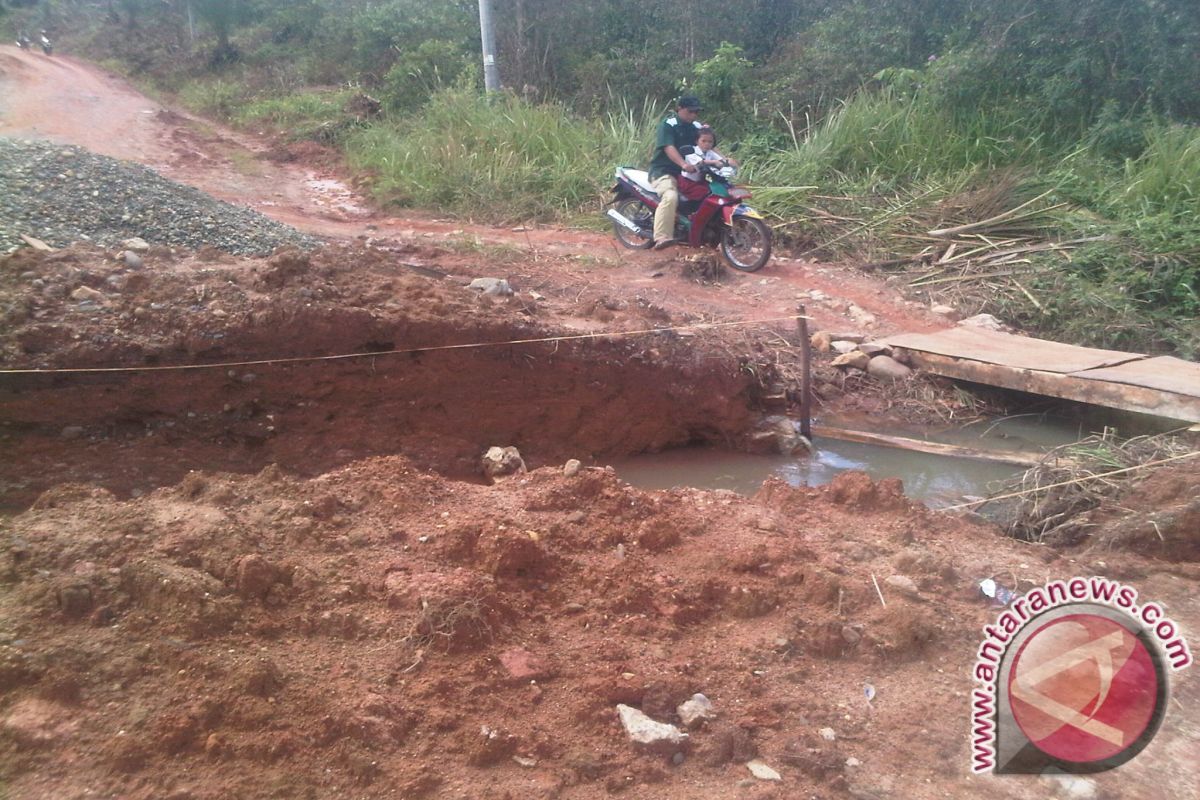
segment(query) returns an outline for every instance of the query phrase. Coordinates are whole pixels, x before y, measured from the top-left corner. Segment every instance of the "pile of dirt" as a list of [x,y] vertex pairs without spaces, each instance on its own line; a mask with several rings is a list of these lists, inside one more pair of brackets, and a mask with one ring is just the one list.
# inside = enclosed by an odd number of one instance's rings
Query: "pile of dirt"
[[[99,488],[65,484],[42,495],[30,510],[9,520],[3,532],[0,759],[13,796],[230,797],[594,797],[606,794],[669,798],[748,797],[941,797],[960,782],[968,757],[966,682],[980,628],[996,614],[974,587],[978,575],[1072,575],[1079,567],[904,500],[898,486],[851,472],[823,490],[768,483],[756,499],[694,490],[648,493],[624,485],[609,469],[545,467],[490,487],[448,482],[392,457],[362,461],[314,479],[297,479],[272,467],[251,478],[195,472],[176,485],[124,503]],[[618,722],[618,703],[682,728],[678,707],[700,692],[714,704],[713,718],[694,724],[686,743],[662,751],[634,746]],[[1187,589],[1147,570],[1141,585],[1166,602],[1181,601]],[[755,784],[744,763],[758,757],[784,776],[780,788]],[[1024,797],[1017,783],[993,796]]]

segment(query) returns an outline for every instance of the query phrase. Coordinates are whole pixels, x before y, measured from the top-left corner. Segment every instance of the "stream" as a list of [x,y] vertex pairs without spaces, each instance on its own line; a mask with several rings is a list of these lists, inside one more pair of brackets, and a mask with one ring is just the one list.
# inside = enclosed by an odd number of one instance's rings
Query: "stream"
[[[817,438],[812,456],[757,455],[705,447],[690,447],[616,460],[611,463],[623,480],[642,489],[666,489],[683,486],[708,489],[725,489],[748,495],[755,493],[765,479],[775,474],[795,486],[825,484],[845,470],[862,470],[875,479],[900,478],[906,495],[937,509],[991,493],[1025,471],[1021,467],[1003,463],[924,453],[890,447]],[[1041,453],[1087,436],[1076,420],[1032,414],[932,430],[896,427],[876,432],[991,451]],[[860,430],[871,430],[862,420],[824,420],[825,424]]]

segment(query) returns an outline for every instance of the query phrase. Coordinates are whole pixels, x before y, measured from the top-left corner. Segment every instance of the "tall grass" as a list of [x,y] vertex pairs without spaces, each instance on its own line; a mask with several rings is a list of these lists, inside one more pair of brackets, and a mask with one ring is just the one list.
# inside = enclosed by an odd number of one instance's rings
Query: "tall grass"
[[598,208],[614,164],[645,162],[639,155],[647,140],[643,110],[626,108],[599,121],[585,121],[556,104],[534,104],[508,94],[487,96],[453,88],[436,94],[417,117],[373,126],[350,137],[347,151],[352,167],[367,174],[377,198],[386,203],[443,209],[478,219],[501,221],[568,218],[585,210]]
[[756,183],[846,183],[862,191],[884,190],[933,177],[951,177],[960,172],[1000,166],[1017,161],[1035,145],[1016,123],[979,112],[969,115],[953,115],[928,95],[906,96],[887,90],[880,92],[859,92],[832,112],[815,127],[792,138],[793,146],[771,154],[753,171]]

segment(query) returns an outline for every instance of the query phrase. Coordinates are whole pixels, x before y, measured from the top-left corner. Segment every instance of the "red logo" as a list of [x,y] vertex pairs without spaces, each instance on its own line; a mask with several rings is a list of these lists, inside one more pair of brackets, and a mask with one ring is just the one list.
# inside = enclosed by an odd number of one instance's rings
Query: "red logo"
[[1013,718],[1029,742],[1050,757],[1083,765],[1115,758],[1131,748],[1144,746],[1143,736],[1155,718],[1164,687],[1150,650],[1137,635],[1115,620],[1093,614],[1081,613],[1058,617],[1037,629],[1023,642],[1013,661],[1007,686]]

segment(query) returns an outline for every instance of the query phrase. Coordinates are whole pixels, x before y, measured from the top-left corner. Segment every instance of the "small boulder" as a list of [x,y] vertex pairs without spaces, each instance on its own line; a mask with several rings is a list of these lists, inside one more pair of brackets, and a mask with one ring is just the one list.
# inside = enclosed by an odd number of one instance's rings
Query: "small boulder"
[[71,300],[82,302],[87,301],[98,303],[102,303],[105,299],[105,295],[101,292],[86,286],[80,286],[70,293]]
[[493,446],[488,449],[481,459],[482,472],[494,483],[513,475],[527,472],[527,468],[517,448],[511,446],[505,447]]
[[125,240],[121,243],[123,248],[129,251],[140,252],[145,252],[150,249],[150,245],[143,239],[139,237],[133,237]]
[[754,760],[747,763],[746,766],[754,777],[760,780],[767,781],[781,781],[782,777],[778,772],[760,760]]
[[510,296],[514,294],[514,291],[507,280],[498,278],[476,278],[469,284],[469,288],[482,292],[483,294],[495,296]]
[[578,459],[570,459],[564,464],[563,471],[563,475],[568,478],[575,477],[580,472],[582,465]]
[[847,340],[836,340],[831,343],[831,349],[841,354],[846,354],[855,351],[858,347],[858,343]]
[[826,331],[818,331],[810,336],[810,343],[813,349],[817,352],[830,352],[833,339],[831,334]]
[[143,265],[143,259],[138,253],[132,250],[126,250],[123,254],[123,260],[126,266],[132,269],[141,269]]
[[950,317],[956,315],[956,309],[951,306],[943,304],[937,304],[932,306],[930,310],[934,314],[941,316]]
[[868,342],[859,345],[858,350],[869,356],[873,357],[877,355],[891,355],[891,349],[888,345],[880,343]]
[[869,359],[867,370],[868,374],[878,378],[885,378],[895,380],[901,380],[909,378],[913,373],[912,369],[888,356],[878,355]]
[[810,450],[810,442],[801,434],[795,420],[782,416],[770,416],[763,419],[758,428],[749,435],[749,449],[753,452],[773,452],[785,455],[791,455]]
[[958,326],[973,327],[994,331],[1005,331],[1010,330],[999,319],[990,314],[978,314],[971,317],[961,320],[957,323]]
[[871,357],[861,351],[856,350],[838,356],[830,363],[835,367],[843,367],[852,368],[860,370],[867,370]]
[[627,735],[634,744],[649,750],[673,754],[688,745],[689,735],[681,731],[673,725],[657,722],[638,709],[619,703],[616,708]]
[[698,727],[706,721],[716,717],[715,709],[712,703],[704,694],[696,693],[688,700],[678,706],[677,712],[685,727],[692,729]]

